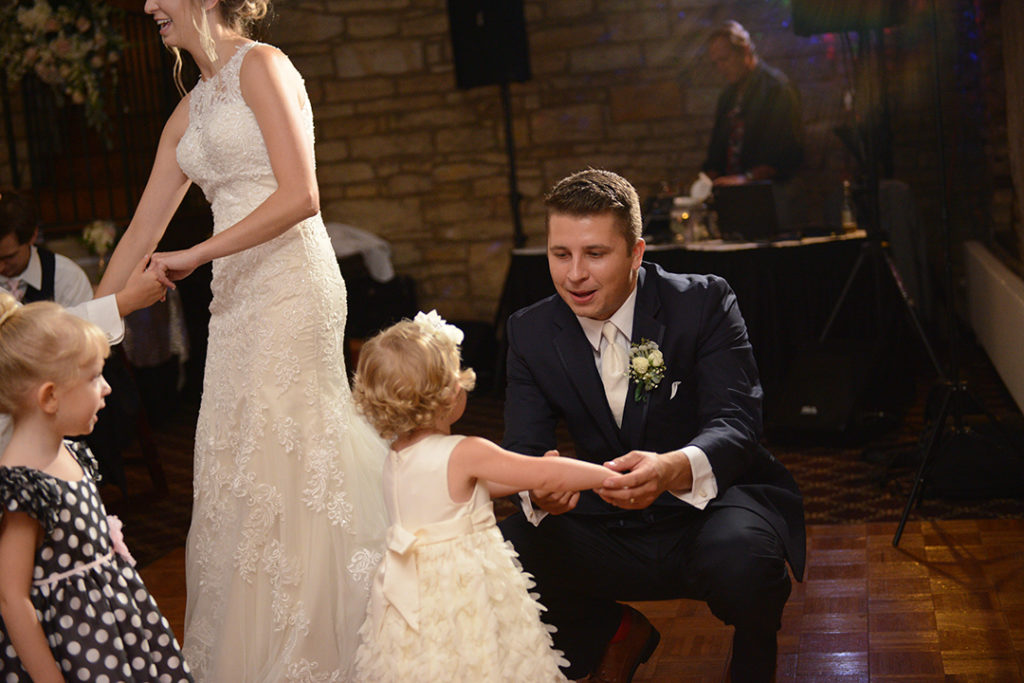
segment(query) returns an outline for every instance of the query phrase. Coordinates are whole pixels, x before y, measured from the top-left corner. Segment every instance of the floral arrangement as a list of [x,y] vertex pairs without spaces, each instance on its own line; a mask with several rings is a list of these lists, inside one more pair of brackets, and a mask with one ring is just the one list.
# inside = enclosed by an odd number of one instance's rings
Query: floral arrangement
[[638,402],[646,398],[646,394],[656,388],[664,377],[666,370],[662,353],[655,342],[643,338],[640,343],[631,344],[629,358],[629,377],[634,383],[634,400]]
[[81,240],[91,252],[98,256],[98,274],[102,275],[106,265],[106,257],[118,239],[118,229],[113,221],[98,219],[89,223],[82,229]]
[[107,220],[102,220],[98,219],[91,222],[82,229],[81,237],[84,244],[88,247],[90,251],[102,258],[108,253],[115,242],[117,238],[117,228],[114,222]]
[[106,123],[104,87],[106,77],[116,78],[116,72],[108,67],[118,61],[125,44],[124,37],[111,21],[114,9],[104,2],[84,0],[0,0],[4,3],[0,11],[0,59],[11,81],[18,81],[27,73],[31,73],[53,88],[59,103],[63,103],[65,97],[75,104],[83,104],[88,124],[101,131]]

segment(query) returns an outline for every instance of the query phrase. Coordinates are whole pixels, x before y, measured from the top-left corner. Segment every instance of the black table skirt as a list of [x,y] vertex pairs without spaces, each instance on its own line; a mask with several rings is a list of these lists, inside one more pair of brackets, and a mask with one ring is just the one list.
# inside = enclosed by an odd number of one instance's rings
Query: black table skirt
[[[840,299],[841,293],[867,243],[863,237],[830,241],[721,251],[692,250],[679,247],[648,248],[643,260],[656,263],[670,272],[712,274],[725,278],[733,288],[746,323],[766,394],[778,388],[791,362],[801,348],[817,339]],[[554,293],[545,252],[516,250],[512,256],[496,322],[500,348],[504,349],[505,323],[511,313]],[[829,337],[869,337],[877,331],[879,313],[878,290],[879,275],[873,259],[864,259],[830,331]]]

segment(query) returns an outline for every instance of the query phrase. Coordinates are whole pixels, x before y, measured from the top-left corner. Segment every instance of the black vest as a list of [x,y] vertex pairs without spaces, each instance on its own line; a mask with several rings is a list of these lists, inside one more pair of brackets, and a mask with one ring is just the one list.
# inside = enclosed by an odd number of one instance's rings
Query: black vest
[[26,283],[25,293],[23,299],[23,303],[29,303],[39,301],[53,301],[55,297],[55,255],[50,251],[41,247],[37,247],[37,252],[40,259],[42,276],[41,283],[41,287],[38,289]]

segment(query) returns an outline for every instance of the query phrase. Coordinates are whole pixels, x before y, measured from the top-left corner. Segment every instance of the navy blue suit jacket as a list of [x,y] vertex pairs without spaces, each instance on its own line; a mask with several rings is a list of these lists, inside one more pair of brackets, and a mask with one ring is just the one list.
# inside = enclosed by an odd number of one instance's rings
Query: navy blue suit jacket
[[[556,294],[510,316],[507,329],[508,349],[504,447],[517,452],[539,455],[556,446],[555,427],[564,417],[579,459],[601,463],[633,450],[664,452],[694,444],[706,452],[720,491],[708,507],[738,506],[752,511],[768,520],[784,544],[796,578],[802,578],[805,554],[805,531],[802,499],[790,472],[760,445],[762,391],[746,328],[734,294],[725,280],[713,275],[672,274],[646,261],[639,270],[632,342],[656,341],[665,358],[666,372],[662,382],[641,401],[634,401],[632,382],[627,396],[621,428],[617,426],[608,405],[592,349],[571,309]],[[606,515],[635,515],[603,502],[594,492],[584,492],[576,509],[567,514]],[[666,492],[653,505],[693,508]]]

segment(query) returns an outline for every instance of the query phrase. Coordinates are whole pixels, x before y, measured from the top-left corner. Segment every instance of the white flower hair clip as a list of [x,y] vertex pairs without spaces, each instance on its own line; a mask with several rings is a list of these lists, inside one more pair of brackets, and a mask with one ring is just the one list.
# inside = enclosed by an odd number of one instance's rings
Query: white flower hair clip
[[456,346],[461,345],[464,337],[463,331],[456,326],[446,322],[433,308],[429,313],[418,312],[414,318],[413,322],[426,329],[438,332],[452,341]]

